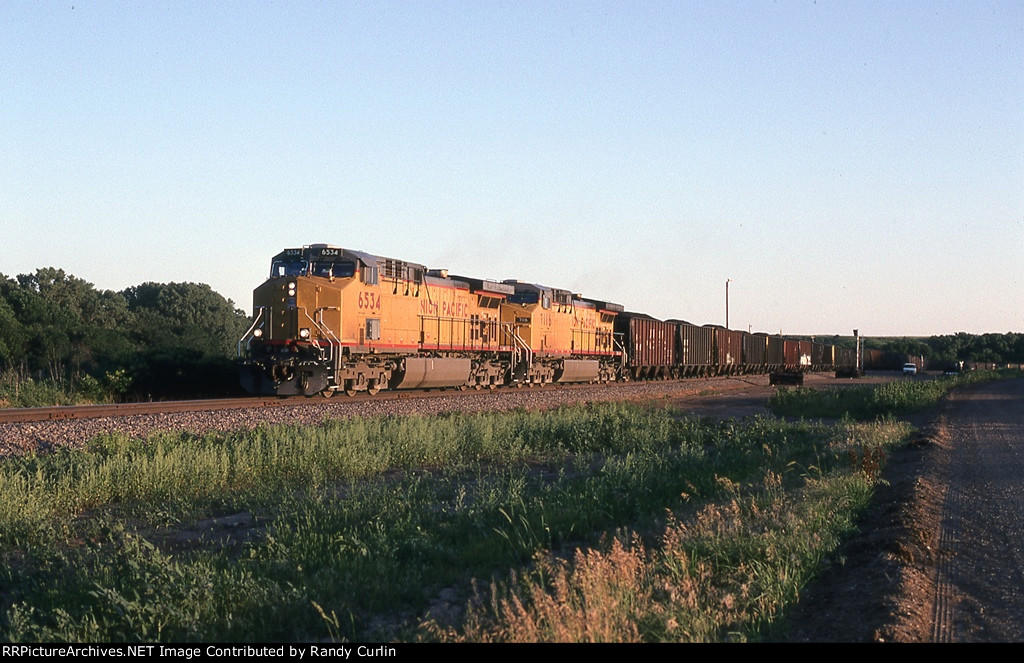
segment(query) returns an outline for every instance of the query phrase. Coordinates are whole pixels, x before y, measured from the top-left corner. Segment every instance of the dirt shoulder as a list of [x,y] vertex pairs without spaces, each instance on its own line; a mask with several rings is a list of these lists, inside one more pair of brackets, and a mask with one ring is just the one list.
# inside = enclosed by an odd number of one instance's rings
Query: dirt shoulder
[[862,518],[858,535],[846,543],[828,564],[819,580],[807,588],[797,607],[787,618],[788,632],[783,640],[802,642],[934,642],[935,576],[940,557],[938,540],[947,472],[948,450],[944,448],[945,424],[940,413],[917,418],[918,436],[913,444],[894,453],[888,460],[883,475],[884,479],[869,510]]
[[818,583],[808,589],[798,609],[790,616],[791,638],[798,641],[971,642],[1024,642],[1024,554],[1018,533],[1024,529],[1024,454],[1020,453],[1024,432],[1024,379],[973,384],[953,391],[935,411],[912,421],[920,432],[917,442],[893,455],[884,473],[887,480],[861,524],[860,533],[841,550],[842,563],[833,564]]
[[[773,639],[791,642],[935,642],[934,624],[936,567],[940,560],[938,543],[949,458],[944,406],[935,411],[909,417],[918,432],[912,444],[890,455],[883,474],[884,480],[868,512],[862,518],[859,535],[847,542],[831,559],[825,561],[820,579],[806,588],[797,607],[785,618],[785,632],[774,634]],[[775,388],[755,386],[697,399],[681,399],[674,404],[701,416],[744,416],[767,413],[765,403]],[[811,386],[831,386],[833,380],[819,376]],[[851,384],[848,380],[834,383]]]

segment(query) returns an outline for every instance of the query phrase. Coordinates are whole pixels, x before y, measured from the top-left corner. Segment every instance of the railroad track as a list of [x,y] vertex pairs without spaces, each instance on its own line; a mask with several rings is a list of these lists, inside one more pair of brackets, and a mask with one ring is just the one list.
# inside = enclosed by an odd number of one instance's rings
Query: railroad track
[[[373,395],[361,393],[351,397],[339,397],[331,399],[304,396],[227,398],[199,400],[165,401],[95,405],[53,406],[30,408],[12,408],[0,409],[0,424],[82,419],[191,412],[203,412],[240,409],[291,406],[322,402],[348,402],[379,401],[434,397],[438,395],[437,391],[422,390],[406,392],[391,391]],[[447,396],[457,393],[445,391]],[[471,393],[492,393],[475,391]]]
[[284,399],[256,398],[193,400],[69,406],[56,406],[29,408],[18,408],[0,409],[0,423],[15,423],[108,417],[121,417],[137,415],[234,409],[266,407],[285,403]]
[[[520,390],[514,387],[504,386],[493,390],[430,389],[401,391],[385,391],[372,395],[362,392],[350,397],[339,395],[329,399],[313,396],[223,398],[219,399],[147,402],[98,405],[56,406],[33,408],[14,408],[0,409],[0,424],[82,419],[191,412],[208,412],[222,410],[295,406],[318,403],[353,403],[413,399],[428,399],[440,396],[477,395],[512,393]],[[591,390],[595,385],[581,383],[573,384],[538,386],[537,391]],[[732,376],[728,378],[708,378],[755,384],[746,376]],[[625,382],[603,385],[599,388],[604,390],[644,383]],[[645,382],[654,385],[660,383],[687,383],[687,379],[675,381],[671,380]],[[528,388],[523,391],[536,391]]]
[[[450,397],[460,395],[497,395],[516,392],[521,390],[514,386],[503,386],[493,390],[428,389],[401,391],[383,391],[375,395],[360,392],[352,396],[337,395],[327,399],[315,396],[260,397],[228,398],[201,400],[164,401],[99,405],[55,406],[32,408],[14,408],[0,409],[0,424],[82,419],[191,412],[208,412],[222,410],[292,406],[320,403],[354,403],[414,399],[430,399],[442,395]],[[523,385],[523,391],[567,391],[593,389],[594,385],[584,383],[536,385]],[[656,380],[645,382],[625,382],[600,385],[601,390],[613,389],[619,386],[626,387],[633,384],[686,383],[687,379],[675,380]],[[709,378],[714,379],[726,379],[736,382],[747,382],[749,376],[733,376],[729,378]]]
[[[429,399],[441,395],[450,396],[475,394],[479,395],[508,393],[518,391],[515,387],[501,387],[493,390],[428,389],[404,391],[386,391],[373,395],[363,392],[350,396],[337,395],[333,398],[326,399],[316,396],[256,397],[129,403],[98,405],[58,406],[0,409],[0,424],[82,419],[191,412],[206,412],[222,410],[292,406],[320,403],[354,403],[412,399]],[[594,388],[588,384],[568,384],[564,385],[545,385],[536,390],[555,391]],[[606,384],[603,388],[614,387]]]

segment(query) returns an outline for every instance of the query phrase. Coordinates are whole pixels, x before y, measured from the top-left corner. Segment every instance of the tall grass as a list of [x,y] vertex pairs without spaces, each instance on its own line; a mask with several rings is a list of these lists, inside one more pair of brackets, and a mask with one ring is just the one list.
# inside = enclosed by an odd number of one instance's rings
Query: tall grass
[[617,453],[675,444],[675,424],[664,414],[616,405],[566,409],[552,415],[534,412],[338,420],[311,427],[275,426],[228,434],[156,433],[143,442],[120,433],[96,437],[86,454],[77,450],[62,450],[52,454],[5,459],[0,466],[0,542],[18,542],[35,531],[48,532],[48,523],[70,519],[86,511],[117,505],[144,511],[154,507],[186,513],[195,508],[230,508],[256,500],[273,500],[283,490],[318,489],[338,481],[364,479],[400,470],[435,468],[456,471],[484,465],[501,465],[529,460],[535,462],[596,453]]
[[993,371],[978,371],[934,380],[899,380],[880,384],[830,388],[819,390],[808,388],[792,388],[780,387],[769,401],[769,409],[778,416],[821,418],[839,418],[845,416],[861,419],[872,419],[879,416],[899,415],[922,411],[935,406],[939,399],[955,387],[998,378],[1002,375]]
[[[486,581],[514,569],[521,583],[552,577],[573,549],[596,566],[632,563],[636,569],[658,569],[665,542],[693,531],[692,519],[753,497],[766,477],[775,477],[789,504],[803,504],[809,480],[850,465],[850,448],[862,448],[871,425],[844,424],[838,431],[819,424],[763,419],[707,423],[671,412],[621,404],[602,404],[554,411],[328,421],[316,427],[278,426],[228,434],[156,434],[143,441],[113,434],[96,439],[89,450],[5,459],[0,465],[0,606],[5,614],[2,636],[15,641],[251,640],[424,638],[536,639],[492,626],[484,614],[472,611],[468,625],[438,621],[422,632],[417,625],[440,593],[468,594],[474,577]],[[601,627],[617,639],[673,639],[677,633],[644,612],[623,630]],[[755,552],[726,563],[753,575],[757,564],[776,565],[789,559]],[[242,512],[242,527],[210,529],[211,517]],[[582,590],[588,602],[601,604],[623,588]],[[753,533],[767,507],[754,500],[744,512]],[[773,589],[773,606],[783,605],[794,594]],[[670,590],[655,583],[641,606]],[[695,542],[688,554],[697,555],[705,544]],[[758,568],[757,579],[771,575]]]
[[[787,608],[855,526],[856,515],[867,505],[878,477],[877,467],[869,464],[837,465],[842,453],[835,454],[826,469],[816,468],[796,481],[770,470],[757,482],[744,485],[720,476],[724,495],[704,503],[685,517],[672,511],[660,535],[649,544],[635,531],[621,531],[600,547],[578,548],[570,558],[539,554],[533,567],[524,572],[513,572],[507,582],[492,582],[488,594],[472,605],[463,625],[446,630],[435,623],[428,624],[439,638],[459,641],[566,642],[677,641],[702,642],[754,639],[778,623]],[[885,422],[865,431],[863,426],[844,426],[845,440],[837,437],[834,450],[860,451],[847,457],[873,457],[863,449],[881,449],[899,442],[905,427]]]

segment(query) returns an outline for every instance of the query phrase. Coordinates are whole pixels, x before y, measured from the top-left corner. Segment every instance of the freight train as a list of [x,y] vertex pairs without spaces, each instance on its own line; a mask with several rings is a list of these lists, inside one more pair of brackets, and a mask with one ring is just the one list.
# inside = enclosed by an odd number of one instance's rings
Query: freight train
[[422,265],[323,244],[284,250],[272,259],[270,277],[253,292],[253,322],[239,342],[242,385],[249,393],[280,396],[367,392],[372,395],[383,389],[482,388],[533,386],[557,383],[602,382],[780,371],[832,370],[854,365],[853,351],[826,344],[672,320],[664,321],[626,310],[622,305],[583,297],[567,290],[514,280],[497,281],[452,275]]

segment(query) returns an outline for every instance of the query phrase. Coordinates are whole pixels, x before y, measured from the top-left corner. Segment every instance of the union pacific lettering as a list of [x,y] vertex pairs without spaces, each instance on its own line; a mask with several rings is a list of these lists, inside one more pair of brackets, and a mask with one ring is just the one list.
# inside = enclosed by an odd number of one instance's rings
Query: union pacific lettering
[[435,316],[457,318],[467,318],[470,314],[470,307],[468,303],[464,302],[450,302],[446,301],[438,302],[433,302],[421,299],[420,304],[420,314],[424,316]]

